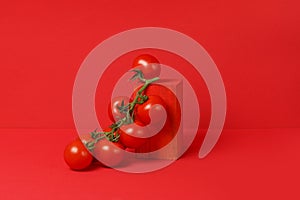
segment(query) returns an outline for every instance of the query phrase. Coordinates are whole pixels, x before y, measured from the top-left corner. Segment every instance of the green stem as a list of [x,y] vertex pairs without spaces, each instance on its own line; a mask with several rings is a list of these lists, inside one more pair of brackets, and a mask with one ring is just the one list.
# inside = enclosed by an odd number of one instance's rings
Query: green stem
[[114,142],[117,142],[119,138],[119,135],[115,136],[114,133],[119,130],[122,125],[127,124],[133,123],[133,111],[135,107],[136,104],[140,104],[139,99],[144,97],[143,96],[142,93],[150,84],[160,79],[158,78],[160,77],[156,77],[148,80],[140,77],[139,80],[143,82],[145,84],[138,90],[137,94],[134,99],[130,104],[129,102],[129,108],[127,112],[125,117],[114,123],[109,127],[112,127],[110,131],[108,132],[98,132],[95,130],[92,134],[96,135],[95,136],[94,140],[87,143],[86,146],[89,150],[93,150],[95,146],[96,143],[104,138],[105,138]]
[[134,108],[137,103],[139,98],[140,98],[142,93],[148,86],[150,84],[155,81],[159,80],[159,77],[155,77],[155,78],[147,80],[143,79],[140,79],[144,82],[146,83],[138,90],[137,94],[134,99],[133,102],[130,103],[129,113],[130,112],[134,109]]

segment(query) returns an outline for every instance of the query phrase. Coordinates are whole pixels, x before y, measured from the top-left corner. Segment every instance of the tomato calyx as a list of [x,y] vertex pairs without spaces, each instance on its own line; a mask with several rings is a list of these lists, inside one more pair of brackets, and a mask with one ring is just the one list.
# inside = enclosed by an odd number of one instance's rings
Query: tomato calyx
[[109,129],[99,132],[98,132],[96,128],[94,131],[90,132],[91,138],[91,140],[85,142],[85,145],[88,150],[92,151],[94,150],[96,145],[100,140],[105,139],[106,139],[111,142],[118,142],[120,137],[120,135],[118,131],[121,127],[121,126],[130,124],[134,123],[134,110],[136,105],[138,104],[142,104],[148,100],[148,96],[144,94],[143,93],[146,88],[152,83],[160,79],[158,78],[160,77],[156,77],[149,79],[145,79],[143,72],[139,69],[132,69],[134,70],[130,70],[135,73],[134,74],[131,78],[132,81],[136,80],[142,83],[143,83],[142,87],[138,90],[133,100],[127,104],[126,105],[123,101],[120,106],[117,107],[121,113],[125,114],[125,116],[109,126]]

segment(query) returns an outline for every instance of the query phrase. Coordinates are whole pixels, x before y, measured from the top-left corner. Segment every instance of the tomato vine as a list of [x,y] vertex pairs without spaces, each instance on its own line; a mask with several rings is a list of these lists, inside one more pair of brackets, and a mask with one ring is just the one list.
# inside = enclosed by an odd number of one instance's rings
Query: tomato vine
[[139,69],[130,70],[135,73],[131,78],[130,80],[137,80],[143,83],[143,85],[138,91],[132,102],[131,102],[126,105],[125,106],[124,101],[120,104],[122,105],[118,107],[119,111],[125,114],[125,117],[110,125],[110,131],[108,131],[98,132],[97,129],[93,131],[90,133],[92,140],[85,143],[86,148],[90,150],[91,152],[95,148],[95,144],[99,141],[103,139],[106,139],[112,142],[118,142],[120,137],[120,134],[118,134],[118,130],[120,129],[122,125],[125,125],[130,124],[134,122],[134,109],[137,104],[142,104],[148,100],[148,96],[144,94],[143,93],[146,88],[152,83],[160,79],[158,78],[160,77],[156,77],[149,79],[145,79],[143,72]]

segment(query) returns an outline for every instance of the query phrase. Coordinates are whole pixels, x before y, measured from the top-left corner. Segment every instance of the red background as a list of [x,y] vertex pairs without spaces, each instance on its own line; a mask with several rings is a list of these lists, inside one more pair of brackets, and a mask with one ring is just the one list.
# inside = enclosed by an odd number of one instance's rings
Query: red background
[[[124,199],[133,198],[135,193],[153,198],[163,194],[168,198],[185,196],[191,199],[222,199],[239,199],[248,195],[253,198],[263,197],[268,198],[299,198],[299,194],[295,189],[294,180],[299,179],[299,161],[300,89],[300,62],[299,58],[300,46],[300,21],[299,2],[295,0],[229,1],[214,0],[161,1],[156,0],[144,2],[135,0],[129,1],[101,1],[12,1],[2,2],[0,8],[0,85],[1,97],[0,101],[1,155],[4,165],[0,167],[1,181],[0,193],[5,199],[36,198],[46,197],[53,198],[81,197],[88,192],[90,197],[101,196],[101,188],[116,181],[121,189],[109,195],[110,188],[102,194],[108,195],[107,199]],[[110,169],[96,169],[88,172],[78,173],[69,170],[61,158],[64,145],[72,139],[75,135],[71,103],[73,82],[81,63],[90,51],[103,40],[115,34],[128,29],[146,26],[155,26],[173,29],[184,33],[198,41],[209,53],[217,65],[225,83],[228,102],[228,109],[224,133],[212,154],[204,160],[198,160],[196,156],[200,143],[195,143],[184,157],[171,166],[160,171],[142,176],[121,173]],[[90,190],[91,184],[100,187]],[[63,188],[59,179],[66,181]],[[141,188],[140,183],[144,183],[148,188]],[[162,186],[149,187],[160,182]],[[170,56],[165,62],[173,62]],[[175,195],[174,188],[180,193]],[[53,177],[44,179],[48,175]]]

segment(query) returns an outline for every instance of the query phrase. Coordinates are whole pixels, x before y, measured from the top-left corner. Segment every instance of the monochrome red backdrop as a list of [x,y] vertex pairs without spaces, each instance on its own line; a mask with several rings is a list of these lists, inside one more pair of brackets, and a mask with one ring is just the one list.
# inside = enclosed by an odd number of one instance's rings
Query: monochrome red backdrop
[[[68,170],[60,158],[64,146],[76,133],[74,124],[72,114],[72,90],[77,71],[85,58],[92,49],[104,40],[113,35],[132,28],[155,26],[167,28],[179,31],[193,38],[204,47],[216,63],[224,81],[227,95],[227,111],[223,143],[226,147],[231,145],[230,137],[226,139],[226,130],[234,130],[234,135],[245,133],[247,138],[256,131],[238,131],[245,129],[268,129],[267,134],[273,134],[270,130],[277,129],[272,136],[273,143],[266,147],[262,142],[260,149],[268,149],[271,156],[275,156],[271,163],[276,164],[281,161],[270,149],[277,145],[282,147],[289,156],[286,160],[287,166],[281,163],[275,171],[279,173],[290,170],[289,179],[282,175],[279,179],[283,182],[287,182],[300,175],[296,171],[299,159],[299,140],[298,131],[300,127],[300,61],[299,57],[300,47],[300,23],[299,0],[261,0],[245,1],[231,0],[225,1],[217,0],[205,1],[199,0],[175,1],[110,1],[106,0],[96,1],[13,1],[1,2],[0,11],[0,125],[2,136],[9,139],[12,133],[18,132],[24,140],[32,133],[39,134],[37,140],[50,146],[49,141],[41,139],[43,134],[53,138],[57,129],[62,140],[56,155],[47,151],[53,157],[58,156],[62,167],[55,170]],[[237,195],[230,196],[234,191],[227,186],[217,185],[199,193],[205,195],[206,199],[212,199],[223,196],[229,197],[242,197]],[[6,180],[12,184],[7,186],[2,194],[8,195],[14,184],[28,181],[37,187],[38,179],[11,179],[6,175]],[[255,149],[255,142],[253,148],[241,135],[235,143],[242,140],[246,145],[239,146],[243,150],[237,148],[239,158]],[[261,186],[268,187],[269,192],[283,188],[272,181],[266,181]],[[176,184],[166,181],[173,174],[168,171],[160,177],[174,188],[179,187],[180,183]],[[161,62],[171,64],[176,62],[176,58],[169,55],[160,57]],[[243,181],[248,190],[236,183],[232,187],[237,187],[245,193],[250,192],[252,185],[247,185],[247,179]],[[222,165],[227,162],[222,156],[221,147],[217,147],[220,154],[218,165]],[[297,193],[289,190],[290,186],[286,186],[282,195],[290,193],[293,198]],[[264,163],[263,156],[256,160],[259,155],[253,154],[252,161]],[[10,170],[17,161],[12,161],[1,171]],[[269,141],[268,137],[258,137],[252,141]],[[213,180],[226,182],[224,175],[218,176]],[[291,142],[280,143],[283,137],[291,137]],[[130,175],[122,174],[120,179],[130,181]],[[147,180],[151,182],[151,175],[144,179],[139,176],[137,181]],[[128,63],[120,63],[119,67],[128,67]],[[55,189],[46,195],[53,197]],[[2,141],[2,148],[10,146]],[[63,133],[65,128],[68,136],[62,137]],[[233,174],[237,171],[242,174],[242,170],[229,171]],[[72,187],[71,180],[76,179],[69,178],[69,187]],[[106,173],[99,170],[90,173]],[[22,141],[17,140],[21,150]],[[60,188],[54,186],[51,181],[50,188]],[[207,175],[210,171],[202,174],[208,179]],[[83,173],[78,180],[84,180]],[[265,193],[255,187],[258,193]],[[106,76],[108,81],[114,77]],[[159,56],[158,52],[153,51],[153,54]],[[107,95],[108,91],[103,91],[103,95]],[[72,172],[71,176],[80,176]],[[208,191],[215,193],[211,197]],[[281,137],[279,130],[284,130]],[[49,191],[41,189],[40,193],[44,192]],[[61,198],[65,197],[60,190]],[[197,175],[200,180],[204,176]],[[23,190],[24,196],[29,195]],[[155,191],[149,196],[154,197]],[[195,191],[196,186],[190,186]],[[32,139],[29,143],[35,144]],[[282,151],[276,148],[277,153]],[[114,199],[123,199],[121,196]],[[214,185],[212,181],[207,184]],[[212,169],[217,169],[211,164]],[[268,169],[273,167],[268,164]],[[260,168],[255,168],[258,173]],[[193,162],[205,162],[199,160]],[[162,188],[156,190],[162,192]],[[110,176],[114,173],[109,171]],[[240,180],[237,176],[235,180]]]

